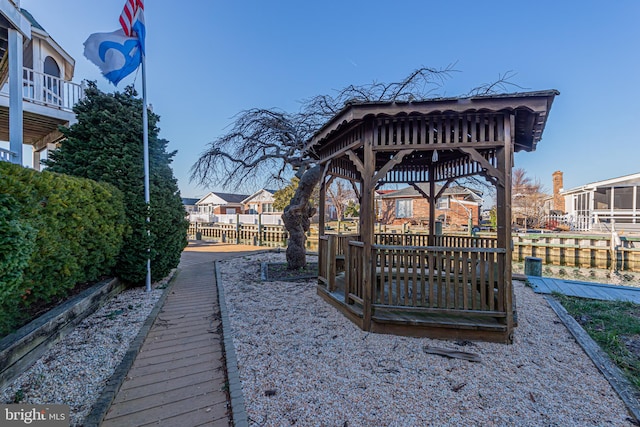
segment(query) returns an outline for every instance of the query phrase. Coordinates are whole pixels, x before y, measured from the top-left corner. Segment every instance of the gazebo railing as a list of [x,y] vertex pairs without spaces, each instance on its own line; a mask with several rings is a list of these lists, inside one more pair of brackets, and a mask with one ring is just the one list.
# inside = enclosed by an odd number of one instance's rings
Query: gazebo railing
[[319,280],[327,284],[327,289],[331,292],[335,290],[336,286],[335,278],[337,274],[345,270],[346,258],[348,247],[350,241],[357,241],[361,238],[356,234],[328,234],[330,235],[319,236],[319,245],[318,250],[320,255],[318,268],[319,270]]
[[383,245],[420,246],[428,246],[428,242],[429,234],[418,234],[396,233],[376,233],[374,236],[374,240],[375,244]]
[[[494,317],[506,317],[505,304],[505,284],[503,275],[506,250],[498,248],[480,248],[425,246],[394,246],[372,245],[372,276],[373,280],[372,299],[373,308],[397,311],[410,310],[424,313],[459,314],[479,314]],[[351,241],[349,245],[346,264],[345,279],[345,304],[362,303],[364,297],[363,276],[366,267],[363,263],[364,247],[362,243]]]
[[503,311],[504,307],[502,295],[504,279],[497,272],[501,270],[498,265],[504,262],[505,249],[497,249],[450,247],[398,247],[373,245],[373,256],[377,267],[375,292],[373,294],[373,303],[380,306],[409,307],[417,307],[435,309],[456,310]]
[[497,244],[497,239],[494,237],[461,236],[451,235],[437,235],[435,238],[435,245],[438,246],[452,247],[479,248],[496,248]]

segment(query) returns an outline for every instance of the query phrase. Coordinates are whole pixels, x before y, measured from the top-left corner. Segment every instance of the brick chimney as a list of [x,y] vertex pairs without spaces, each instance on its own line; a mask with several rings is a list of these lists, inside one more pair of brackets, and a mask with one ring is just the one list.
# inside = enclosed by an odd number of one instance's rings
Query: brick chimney
[[564,196],[560,194],[560,191],[563,190],[563,172],[559,171],[555,171],[552,175],[553,183],[553,209],[565,213],[565,201]]

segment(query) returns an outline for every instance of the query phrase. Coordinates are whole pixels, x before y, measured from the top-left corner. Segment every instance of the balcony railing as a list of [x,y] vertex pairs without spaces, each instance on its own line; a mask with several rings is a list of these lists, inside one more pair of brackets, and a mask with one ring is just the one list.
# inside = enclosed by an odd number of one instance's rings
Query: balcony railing
[[23,72],[23,96],[24,100],[58,108],[70,111],[75,104],[84,96],[84,88],[79,84],[68,81],[29,69],[24,67]]
[[3,161],[10,162],[13,155],[14,154],[10,151],[5,149],[0,148],[0,161]]
[[[68,111],[72,111],[73,106],[84,97],[84,88],[82,85],[68,81],[27,68],[23,68],[23,100],[29,102]],[[0,90],[0,95],[9,96],[9,87],[6,83]]]

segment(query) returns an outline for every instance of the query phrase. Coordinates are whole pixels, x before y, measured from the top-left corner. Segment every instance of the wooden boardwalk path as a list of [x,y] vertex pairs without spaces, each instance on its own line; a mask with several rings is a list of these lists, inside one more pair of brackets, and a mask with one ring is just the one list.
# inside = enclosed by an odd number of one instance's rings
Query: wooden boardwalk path
[[640,288],[587,282],[566,280],[544,277],[527,276],[527,279],[536,293],[550,294],[556,292],[569,296],[573,296],[593,299],[630,301],[636,303],[640,303]]
[[230,419],[223,354],[222,333],[214,271],[214,260],[243,254],[258,248],[252,247],[206,245],[190,245],[183,253],[175,281],[165,302],[145,340],[126,378],[115,397],[101,425],[105,427],[138,426],[230,426]]

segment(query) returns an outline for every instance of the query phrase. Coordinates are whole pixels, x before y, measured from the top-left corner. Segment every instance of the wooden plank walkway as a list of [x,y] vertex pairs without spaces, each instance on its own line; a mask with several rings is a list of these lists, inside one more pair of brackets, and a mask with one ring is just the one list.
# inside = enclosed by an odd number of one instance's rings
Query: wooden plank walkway
[[536,293],[549,294],[556,292],[566,295],[593,299],[629,301],[640,304],[640,288],[587,282],[557,279],[545,277],[527,276],[527,281],[531,284],[533,289]]
[[230,421],[226,388],[226,377],[222,348],[222,334],[213,261],[243,254],[257,248],[247,247],[191,244],[183,253],[175,281],[166,300],[142,346],[126,378],[115,397],[102,422],[102,427],[165,426],[210,426],[229,427]]

